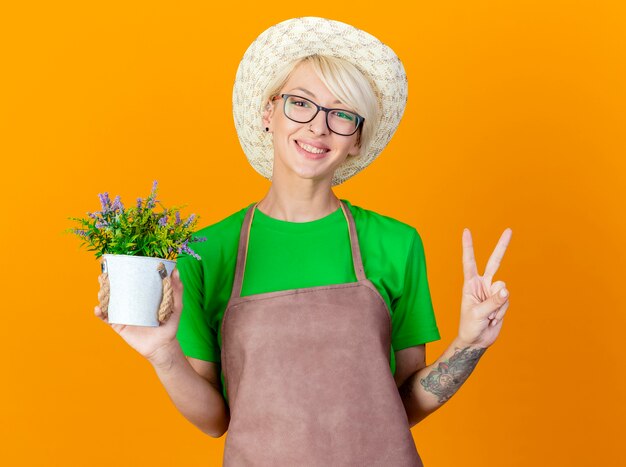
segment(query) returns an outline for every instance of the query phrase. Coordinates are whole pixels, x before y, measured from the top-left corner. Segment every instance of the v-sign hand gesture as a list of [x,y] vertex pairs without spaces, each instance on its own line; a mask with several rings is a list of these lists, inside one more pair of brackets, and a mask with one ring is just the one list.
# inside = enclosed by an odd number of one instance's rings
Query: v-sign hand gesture
[[503,281],[491,282],[498,269],[510,240],[513,231],[508,227],[502,234],[487,264],[484,275],[478,275],[474,254],[472,238],[469,229],[465,229],[462,236],[464,282],[462,294],[461,315],[459,329],[459,338],[465,345],[486,348],[494,343],[502,327],[502,320],[509,305],[509,294]]

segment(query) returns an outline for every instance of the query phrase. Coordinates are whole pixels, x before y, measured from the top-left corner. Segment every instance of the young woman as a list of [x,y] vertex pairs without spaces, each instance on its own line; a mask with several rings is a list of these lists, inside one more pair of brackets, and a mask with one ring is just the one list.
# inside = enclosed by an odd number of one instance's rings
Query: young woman
[[[223,465],[357,465],[422,466],[409,428],[448,401],[473,371],[480,357],[498,336],[509,301],[503,281],[491,282],[510,240],[511,229],[504,232],[482,276],[477,273],[469,230],[463,233],[464,282],[458,335],[437,362],[426,367],[425,344],[440,338],[429,293],[423,244],[416,228],[337,198],[331,189],[368,166],[388,143],[402,116],[407,94],[405,71],[393,51],[372,36],[349,25],[320,18],[297,18],[280,23],[261,34],[246,52],[237,72],[233,101],[235,121],[242,146],[252,166],[272,183],[263,199],[194,234],[208,239],[194,248],[203,260],[181,254],[172,277],[174,296],[169,318],[157,328],[111,325],[130,345],[151,362],[178,410],[209,436],[219,437],[227,431]],[[106,322],[106,310],[96,306],[96,315]]]

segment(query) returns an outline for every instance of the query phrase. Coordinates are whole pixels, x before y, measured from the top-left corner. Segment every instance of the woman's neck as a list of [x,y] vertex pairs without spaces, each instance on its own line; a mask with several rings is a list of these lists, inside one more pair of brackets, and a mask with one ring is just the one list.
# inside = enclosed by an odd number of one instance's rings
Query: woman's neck
[[287,193],[281,193],[271,187],[264,198],[258,203],[257,208],[270,217],[281,220],[292,222],[310,222],[325,217],[340,208],[340,201],[331,190],[327,192],[319,193],[315,193],[310,195],[294,196]]

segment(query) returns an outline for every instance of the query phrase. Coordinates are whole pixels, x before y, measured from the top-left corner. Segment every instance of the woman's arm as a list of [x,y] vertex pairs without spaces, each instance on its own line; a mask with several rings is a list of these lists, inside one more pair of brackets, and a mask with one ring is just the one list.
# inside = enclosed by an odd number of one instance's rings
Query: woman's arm
[[432,364],[412,373],[400,387],[399,390],[409,421],[410,428],[440,407],[455,394],[472,372],[486,348],[465,344],[457,337],[439,359]]
[[441,406],[454,395],[469,376],[488,347],[494,343],[501,330],[504,316],[509,305],[509,293],[503,281],[491,282],[498,269],[511,237],[512,229],[505,229],[487,264],[484,275],[478,275],[473,248],[473,242],[469,229],[465,229],[462,236],[464,282],[462,291],[461,314],[458,335],[441,357],[432,364],[411,374],[399,389],[409,420],[409,425],[413,426]]
[[227,430],[230,419],[229,413],[220,389],[219,385],[213,383],[199,374],[192,366],[183,353],[178,340],[174,339],[171,343],[159,349],[152,355],[148,359],[153,366],[159,378],[177,409],[181,412],[183,416],[203,432],[215,438],[221,437]]

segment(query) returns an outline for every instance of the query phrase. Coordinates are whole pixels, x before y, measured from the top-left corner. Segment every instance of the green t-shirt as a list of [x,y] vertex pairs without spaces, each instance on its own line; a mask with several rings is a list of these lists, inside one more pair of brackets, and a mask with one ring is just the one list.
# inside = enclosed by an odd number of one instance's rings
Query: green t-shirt
[[[251,228],[241,296],[275,291],[351,282],[357,281],[352,260],[348,224],[339,207],[331,214],[310,222],[291,222],[273,218],[256,209]],[[391,373],[395,374],[395,351],[440,339],[430,295],[423,243],[415,228],[400,221],[351,204],[348,200],[344,200],[354,217],[366,277],[372,282],[384,299],[391,313],[392,335],[390,358]],[[220,363],[221,335],[221,321],[232,291],[241,226],[246,212],[251,204],[218,222],[194,232],[193,237],[206,237],[207,241],[190,243],[189,247],[203,258],[199,261],[189,254],[180,254],[177,259],[177,267],[183,287],[183,305],[177,337],[185,356]],[[222,373],[222,387],[225,400],[228,401]]]

